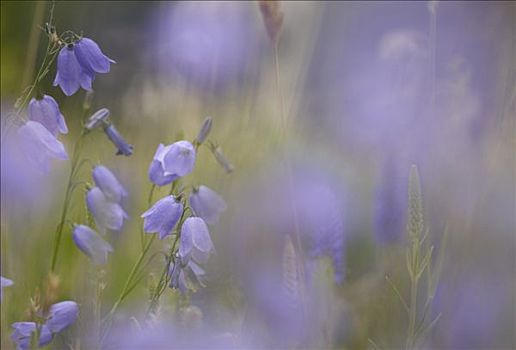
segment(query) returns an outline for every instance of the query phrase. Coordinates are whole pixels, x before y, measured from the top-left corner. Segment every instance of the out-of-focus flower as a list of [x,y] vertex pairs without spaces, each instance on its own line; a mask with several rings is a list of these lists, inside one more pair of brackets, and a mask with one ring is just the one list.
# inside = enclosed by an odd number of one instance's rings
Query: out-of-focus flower
[[116,146],[118,150],[116,155],[123,155],[128,156],[132,155],[134,147],[127,142],[119,133],[113,124],[108,124],[104,129],[105,133],[112,143]]
[[28,116],[30,120],[40,123],[47,128],[47,130],[55,136],[59,133],[67,134],[68,130],[64,117],[60,111],[59,107],[54,98],[48,95],[43,95],[42,98],[32,98],[28,106]]
[[162,186],[170,183],[179,177],[189,174],[193,169],[195,164],[196,154],[194,146],[188,141],[179,141],[165,147],[162,143],[159,145],[149,168],[148,174],[150,180],[158,186]]
[[49,170],[49,164],[51,159],[55,158],[65,160],[69,158],[62,143],[49,131],[43,125],[38,122],[32,121],[28,121],[23,126],[18,129],[18,133],[22,141],[26,157],[32,162],[41,170],[45,172]]
[[141,215],[144,220],[144,231],[147,233],[158,233],[160,240],[171,234],[172,230],[179,220],[183,211],[183,205],[173,196],[167,196],[158,201],[148,210]]
[[233,81],[244,74],[249,65],[258,55],[259,46],[254,15],[254,4],[246,2],[183,2],[172,4],[159,11],[159,19],[156,23],[155,32],[150,36],[156,40],[152,43],[153,59],[154,64],[158,63],[161,78],[177,78],[177,73],[185,78],[195,86],[203,88],[232,86],[228,82]]
[[183,260],[192,257],[198,262],[205,262],[214,248],[207,225],[202,218],[196,217],[190,217],[185,220],[181,228],[181,237],[180,241],[179,254]]
[[65,95],[70,96],[79,90],[80,87],[88,91],[92,91],[92,83],[94,76],[84,68],[82,67],[77,58],[75,52],[75,44],[68,44],[60,50],[57,60],[57,71],[53,86],[60,86]]
[[182,258],[180,254],[176,255],[175,264],[173,261],[170,266],[169,273],[171,277],[169,288],[178,289],[184,294],[189,290],[195,292],[201,287],[204,287],[204,283],[205,271],[196,263],[191,259]]
[[[11,339],[16,345],[16,350],[26,350],[31,348],[31,343],[32,335],[36,330],[36,324],[33,322],[15,322],[10,326],[14,329],[11,335]],[[49,329],[46,325],[41,325],[40,336],[38,343],[39,347],[42,347],[48,344],[52,341],[52,334]]]
[[376,241],[381,244],[396,242],[404,236],[405,231],[404,226],[407,207],[407,195],[408,178],[403,170],[398,168],[393,159],[387,159],[381,170],[380,178],[375,193],[375,210],[374,214],[375,236]]
[[126,190],[111,171],[105,166],[99,165],[94,168],[92,174],[93,179],[97,187],[99,187],[109,201],[115,202],[120,204],[123,197],[127,196],[127,192]]
[[211,130],[213,122],[213,121],[212,117],[207,117],[204,121],[202,126],[196,139],[196,143],[199,145],[203,143],[209,134]]
[[78,316],[79,312],[79,307],[77,303],[73,301],[62,301],[51,306],[49,312],[46,323],[45,324],[52,333],[58,333],[65,329],[75,322]]
[[78,62],[81,64],[82,68],[89,72],[92,76],[96,73],[108,73],[110,70],[110,64],[116,62],[103,54],[98,44],[88,38],[84,37],[75,43],[75,52]]
[[80,250],[91,258],[94,264],[99,265],[103,265],[107,263],[108,253],[114,251],[110,244],[105,241],[93,230],[87,226],[83,225],[76,225],[73,229],[73,234],[72,236],[75,243]]
[[106,229],[117,231],[121,230],[123,224],[123,220],[128,217],[122,207],[117,203],[110,201],[99,187],[93,187],[87,194],[86,199],[88,208],[94,218],[97,228],[101,233],[105,233]]
[[95,73],[107,73],[110,69],[110,64],[115,62],[103,54],[97,44],[92,40],[88,38],[82,38],[76,42],[68,44],[60,50],[58,57],[57,68],[57,73],[54,82],[54,86],[59,85],[65,95],[70,96],[79,90],[80,87],[88,91],[92,91],[92,82],[95,77]]
[[190,205],[193,210],[197,216],[201,217],[205,222],[209,224],[213,224],[217,222],[221,213],[226,210],[226,204],[222,197],[208,187],[202,185],[197,188],[195,188],[191,194],[189,199]]
[[3,288],[6,287],[12,286],[14,284],[12,280],[5,278],[2,276],[0,276],[0,303],[2,300]]
[[106,108],[101,108],[92,115],[89,118],[85,126],[86,129],[91,131],[105,124],[107,119],[110,115],[110,111]]
[[211,146],[210,149],[215,157],[217,161],[223,168],[226,173],[230,173],[234,171],[234,167],[229,161],[224,154],[221,147],[219,146]]

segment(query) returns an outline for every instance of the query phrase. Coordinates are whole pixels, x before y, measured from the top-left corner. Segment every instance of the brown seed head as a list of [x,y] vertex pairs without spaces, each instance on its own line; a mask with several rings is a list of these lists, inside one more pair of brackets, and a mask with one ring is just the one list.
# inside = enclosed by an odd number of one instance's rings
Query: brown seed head
[[275,0],[259,0],[259,5],[267,32],[270,39],[275,43],[277,43],[278,37],[282,27],[283,19],[284,15],[281,10],[281,6],[279,1]]

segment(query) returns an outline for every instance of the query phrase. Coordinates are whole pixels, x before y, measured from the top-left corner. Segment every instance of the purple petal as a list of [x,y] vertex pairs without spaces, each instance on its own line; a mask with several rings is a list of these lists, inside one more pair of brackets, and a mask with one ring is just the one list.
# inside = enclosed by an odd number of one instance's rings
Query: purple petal
[[45,95],[40,100],[33,98],[31,100],[28,107],[28,111],[29,119],[40,123],[44,126],[55,136],[60,132],[66,134],[68,131],[64,118],[59,109],[57,102],[50,96]]
[[195,150],[192,144],[188,141],[179,141],[173,144],[172,144],[168,151],[164,157],[162,163],[163,168],[165,171],[164,175],[171,175],[184,176],[190,173],[193,169],[195,164],[196,154]]
[[49,314],[48,318],[45,324],[52,333],[58,333],[65,329],[75,322],[78,316],[79,311],[79,307],[77,303],[73,301],[65,301],[54,304],[50,307]]
[[181,231],[181,238],[183,243],[183,237],[190,237],[193,247],[204,253],[210,252],[213,248],[213,244],[206,224],[202,218],[196,217],[190,217],[184,221]]
[[195,213],[197,215],[205,220],[209,224],[213,224],[217,222],[221,213],[226,210],[226,204],[222,197],[208,187],[201,185],[197,191],[193,191],[189,199],[190,205]]
[[117,203],[110,202],[104,194],[98,187],[93,187],[86,196],[87,206],[94,218],[98,231],[104,234],[107,229],[118,231],[122,229],[124,218],[127,218],[127,215],[121,206]]
[[92,174],[96,186],[100,188],[108,200],[120,204],[123,197],[127,196],[127,192],[112,172],[104,166],[100,165],[94,168]]
[[141,215],[144,220],[144,231],[147,233],[158,233],[161,240],[168,235],[170,235],[174,227],[180,218],[183,211],[183,205],[172,196],[168,196],[161,199],[154,204],[151,208]]
[[91,258],[94,264],[99,265],[103,265],[107,263],[108,253],[114,251],[110,244],[103,240],[97,233],[87,226],[83,225],[76,225],[73,230],[73,234],[72,236],[75,243],[80,250]]
[[76,43],[76,53],[79,63],[83,66],[85,70],[100,73],[108,73],[110,69],[110,63],[115,63],[115,62],[103,54],[99,46],[92,40],[84,37]]
[[82,71],[82,69],[76,57],[73,44],[71,44],[62,48],[58,54],[57,63],[57,73],[54,82],[54,86],[59,85],[65,95],[70,96],[79,90]]

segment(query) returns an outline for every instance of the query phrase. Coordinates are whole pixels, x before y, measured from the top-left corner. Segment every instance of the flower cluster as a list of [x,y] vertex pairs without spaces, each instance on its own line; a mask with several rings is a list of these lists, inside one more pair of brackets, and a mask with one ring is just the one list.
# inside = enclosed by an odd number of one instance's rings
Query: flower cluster
[[[199,286],[203,286],[204,271],[199,264],[206,263],[214,248],[207,224],[213,224],[217,222],[220,215],[226,208],[226,203],[217,193],[206,186],[202,185],[191,189],[188,201],[191,207],[187,207],[184,192],[176,196],[171,194],[159,200],[149,209],[142,214],[144,221],[144,233],[158,233],[161,240],[175,233],[175,239],[180,241],[177,251],[171,251],[169,269],[170,287],[177,288],[184,293],[189,290],[195,291]],[[164,186],[172,183],[172,189],[174,189],[174,183],[194,171],[197,148],[204,143],[212,127],[212,118],[208,117],[203,124],[196,139],[192,143],[185,140],[178,141],[167,146],[159,144],[148,170],[149,179],[154,185]],[[192,215],[187,217],[187,208]],[[179,226],[175,232],[175,226]]]
[[31,348],[31,340],[34,332],[39,332],[38,346],[41,347],[48,345],[52,341],[54,336],[67,328],[75,322],[79,313],[79,305],[73,301],[62,301],[51,306],[48,313],[45,318],[45,322],[41,324],[37,324],[36,322],[16,322],[12,324],[13,331],[11,338],[16,345],[18,350],[25,350]]
[[57,73],[54,82],[54,86],[59,86],[65,95],[70,96],[76,93],[81,87],[88,91],[92,91],[92,83],[95,78],[95,73],[108,73],[110,70],[110,64],[116,62],[105,55],[104,55],[99,47],[93,40],[83,37],[73,43],[66,44],[60,51],[57,60]]

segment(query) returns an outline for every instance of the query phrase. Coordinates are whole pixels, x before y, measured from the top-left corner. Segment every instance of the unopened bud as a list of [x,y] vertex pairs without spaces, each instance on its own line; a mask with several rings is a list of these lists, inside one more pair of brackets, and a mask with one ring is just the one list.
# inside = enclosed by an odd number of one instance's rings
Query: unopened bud
[[275,0],[260,0],[259,5],[262,16],[267,33],[269,37],[273,42],[277,42],[279,34],[281,30],[284,16],[281,10],[280,2]]
[[200,145],[201,144],[205,141],[211,130],[213,122],[212,117],[207,117],[204,121],[200,131],[196,139],[196,144]]
[[102,108],[97,111],[92,115],[90,117],[87,122],[85,126],[86,129],[91,131],[92,130],[104,124],[109,116],[110,116],[110,111],[106,108]]

